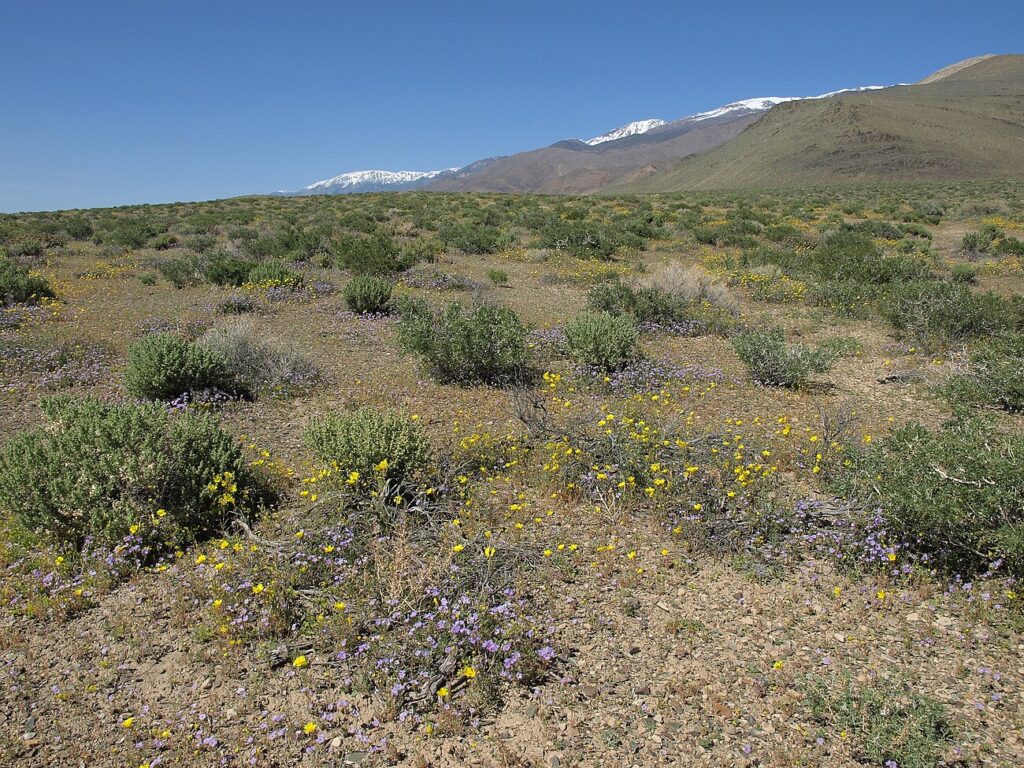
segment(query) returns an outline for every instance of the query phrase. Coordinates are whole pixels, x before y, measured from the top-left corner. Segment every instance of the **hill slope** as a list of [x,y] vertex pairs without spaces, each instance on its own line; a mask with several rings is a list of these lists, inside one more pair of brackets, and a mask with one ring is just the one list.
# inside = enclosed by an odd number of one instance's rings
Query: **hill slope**
[[669,170],[641,180],[612,186],[619,191],[656,192],[711,188],[736,188],[883,180],[943,180],[1024,177],[1024,55],[981,57],[948,67],[916,84],[862,92],[844,93],[825,100],[803,100],[779,104],[730,141],[704,154],[687,158]]

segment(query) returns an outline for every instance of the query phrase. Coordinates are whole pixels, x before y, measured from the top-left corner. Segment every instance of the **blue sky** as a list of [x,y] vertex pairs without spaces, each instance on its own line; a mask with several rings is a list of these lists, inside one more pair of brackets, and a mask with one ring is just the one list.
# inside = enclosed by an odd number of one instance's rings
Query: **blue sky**
[[0,212],[203,199],[295,188],[345,171],[370,168],[428,170],[542,146],[567,137],[590,137],[640,117],[671,119],[743,98],[768,95],[809,95],[850,86],[912,81],[955,61],[981,53],[1024,52],[1024,5],[1018,0],[1003,2],[701,2],[387,2],[206,2],[1,0],[0,10]]

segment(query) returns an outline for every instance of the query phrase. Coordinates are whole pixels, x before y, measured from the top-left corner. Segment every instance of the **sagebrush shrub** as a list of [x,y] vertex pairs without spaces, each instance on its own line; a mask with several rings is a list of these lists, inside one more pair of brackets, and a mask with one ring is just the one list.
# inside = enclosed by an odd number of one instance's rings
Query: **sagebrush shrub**
[[773,386],[798,387],[807,383],[812,375],[828,371],[834,359],[833,355],[827,350],[813,348],[799,344],[788,345],[781,329],[749,331],[737,335],[730,340],[738,356],[747,367],[753,379],[760,383]]
[[158,400],[171,400],[184,394],[208,390],[216,390],[231,393],[237,388],[224,357],[210,348],[187,341],[171,333],[159,333],[143,337],[129,349],[124,381],[130,394],[140,398]]
[[52,536],[56,541],[81,546],[88,537],[113,545],[132,532],[148,546],[179,546],[208,536],[224,528],[233,515],[251,516],[260,504],[270,500],[270,489],[245,460],[240,443],[207,417],[188,412],[173,417],[159,404],[109,404],[94,400],[62,397],[44,400],[41,406],[50,426],[19,434],[8,442],[0,455],[0,504],[23,528]]
[[565,326],[566,344],[569,354],[579,364],[608,371],[620,371],[640,356],[637,346],[638,332],[635,320],[629,315],[613,315],[607,312],[585,312],[578,315]]
[[7,306],[18,303],[24,303],[36,301],[43,298],[52,298],[54,293],[45,278],[31,274],[24,268],[11,259],[5,256],[0,256],[0,306]]
[[900,335],[912,337],[923,348],[939,348],[1012,328],[1015,322],[1015,313],[1009,301],[991,292],[982,293],[973,291],[966,285],[929,280],[922,280],[893,285],[881,307],[882,313]]
[[201,267],[202,274],[207,280],[217,285],[224,285],[239,287],[248,282],[250,273],[255,266],[256,262],[236,257],[222,251],[217,251],[207,255]]
[[950,377],[943,389],[945,394],[954,404],[989,405],[1011,411],[1024,411],[1024,333],[1006,333],[979,342],[970,353],[966,372]]
[[283,342],[261,332],[250,318],[238,318],[231,321],[226,321],[209,330],[195,344],[211,352],[215,357],[223,360],[232,391],[250,396],[262,394],[289,394],[313,385],[320,379],[320,369],[294,344]]
[[951,279],[954,283],[969,284],[973,284],[977,282],[977,270],[972,266],[967,264],[959,263],[954,265],[951,271]]
[[998,431],[989,420],[974,418],[957,420],[935,434],[919,424],[909,424],[894,431],[889,437],[847,454],[847,460],[834,482],[838,494],[881,509],[894,533],[928,553],[932,561],[958,574],[981,570],[997,559],[1005,560],[1007,571],[1024,574],[1024,474],[1020,469],[1024,456],[1024,436]]
[[382,412],[372,408],[361,408],[353,411],[330,414],[313,422],[306,432],[306,442],[317,458],[342,473],[340,478],[345,481],[369,483],[379,480],[401,484],[412,483],[427,467],[431,454],[429,442],[418,422],[406,415],[395,411]]
[[349,309],[358,314],[385,313],[390,310],[393,287],[392,281],[380,275],[366,274],[356,276],[346,284],[343,290],[343,297]]
[[457,301],[434,313],[422,299],[405,299],[400,305],[399,342],[405,349],[421,355],[441,381],[468,383],[502,383],[514,380],[523,374],[527,360],[526,329],[512,310],[496,304],[483,303],[466,310]]

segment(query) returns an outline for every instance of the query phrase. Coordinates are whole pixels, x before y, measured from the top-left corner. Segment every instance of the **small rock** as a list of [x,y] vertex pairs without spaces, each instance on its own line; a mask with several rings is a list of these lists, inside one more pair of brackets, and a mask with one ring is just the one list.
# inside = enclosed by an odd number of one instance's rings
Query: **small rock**
[[539,706],[535,703],[530,703],[526,708],[525,713],[527,717],[535,717],[539,710]]
[[342,740],[340,736],[335,736],[331,741],[329,745],[331,749],[339,749],[342,743]]
[[347,765],[360,765],[366,757],[368,753],[364,752],[352,752],[345,755],[343,763]]

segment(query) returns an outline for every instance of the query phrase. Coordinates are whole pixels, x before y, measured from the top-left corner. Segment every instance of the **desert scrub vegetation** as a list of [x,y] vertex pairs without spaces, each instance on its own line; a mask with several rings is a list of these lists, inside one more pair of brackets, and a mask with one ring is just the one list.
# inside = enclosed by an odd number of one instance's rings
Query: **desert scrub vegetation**
[[23,529],[80,549],[89,539],[112,545],[130,536],[153,551],[195,542],[225,528],[236,515],[247,519],[271,498],[269,487],[246,462],[240,443],[210,418],[189,412],[174,416],[158,405],[109,404],[94,400],[57,397],[41,402],[48,426],[22,433],[9,440],[0,455],[0,508],[11,514]]
[[807,704],[816,720],[825,725],[842,728],[854,741],[854,756],[868,764],[882,767],[895,766],[902,768],[929,768],[939,765],[954,731],[949,716],[940,702],[914,692],[906,682],[894,679],[878,681],[875,685],[855,686],[850,678],[828,679],[819,676],[809,678],[803,686],[807,697]]
[[338,474],[338,480],[346,485],[363,487],[375,485],[380,481],[399,487],[412,485],[424,475],[431,457],[430,445],[419,423],[406,414],[395,411],[382,411],[372,408],[362,408],[347,412],[332,413],[314,421],[306,430],[306,442],[316,457]]
[[1021,321],[1018,308],[1000,295],[991,292],[979,293],[962,284],[928,280],[902,283],[891,290],[882,306],[882,314],[892,325],[898,335],[912,339],[926,349],[939,349],[1016,327]]
[[839,495],[879,509],[898,536],[925,554],[926,559],[950,573],[979,573],[994,563],[1015,574],[1024,573],[1024,475],[1018,470],[1024,453],[1024,439],[1018,434],[998,431],[990,420],[975,417],[957,419],[935,433],[914,422],[898,428],[884,439],[848,453],[833,483]]
[[952,375],[941,390],[954,405],[990,406],[1016,412],[1024,411],[1024,333],[1007,332],[978,342],[970,351],[965,372]]
[[390,311],[392,302],[393,282],[387,278],[376,275],[357,275],[346,284],[343,290],[343,297],[349,309],[358,314],[383,314]]
[[801,387],[806,385],[813,375],[828,372],[837,357],[837,350],[833,347],[811,347],[801,344],[787,344],[783,330],[776,328],[764,330],[752,330],[737,334],[731,340],[732,345],[741,361],[745,364],[754,380],[764,385],[787,387]]
[[288,395],[309,389],[321,379],[321,370],[295,343],[269,336],[250,318],[237,318],[223,321],[203,334],[194,344],[224,362],[230,393],[236,393],[246,397],[256,397],[262,395]]
[[711,278],[707,273],[695,267],[685,268],[677,263],[671,263],[637,280],[635,285],[616,280],[594,286],[588,294],[588,306],[598,312],[607,312],[615,315],[630,314],[639,322],[687,335],[699,335],[703,333],[725,333],[735,325],[739,312],[738,303],[725,286]]
[[572,319],[565,327],[566,347],[571,358],[581,365],[605,371],[620,371],[640,357],[637,344],[639,334],[635,320],[629,315],[613,315],[607,312],[584,312]]
[[457,301],[436,312],[422,299],[404,298],[399,307],[398,339],[403,348],[420,356],[442,382],[501,384],[513,381],[525,375],[528,358],[525,327],[512,310],[494,303],[481,303],[466,309]]
[[129,348],[124,379],[125,385],[130,394],[145,399],[170,401],[182,395],[208,391],[232,392],[235,385],[225,358],[220,354],[204,346],[186,340],[172,333],[162,332],[143,337]]
[[36,302],[43,299],[54,297],[54,293],[45,278],[32,274],[25,268],[6,255],[0,253],[0,307],[23,303]]

